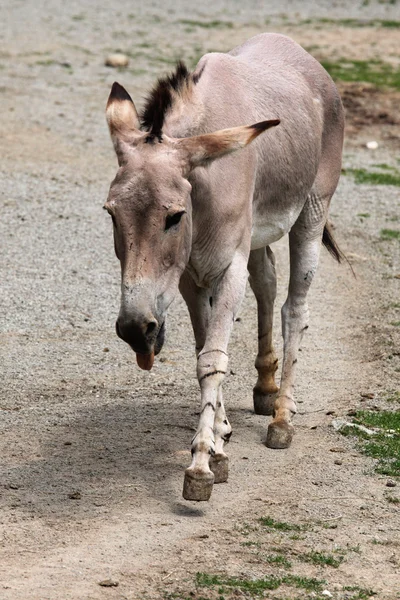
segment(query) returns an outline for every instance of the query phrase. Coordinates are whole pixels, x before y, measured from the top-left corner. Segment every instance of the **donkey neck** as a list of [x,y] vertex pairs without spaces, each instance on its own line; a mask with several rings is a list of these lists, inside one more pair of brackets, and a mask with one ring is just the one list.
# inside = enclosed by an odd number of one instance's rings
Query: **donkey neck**
[[171,137],[180,138],[189,137],[206,132],[205,123],[205,107],[200,94],[198,86],[192,83],[185,94],[174,94],[172,105],[165,115],[163,130],[165,134]]

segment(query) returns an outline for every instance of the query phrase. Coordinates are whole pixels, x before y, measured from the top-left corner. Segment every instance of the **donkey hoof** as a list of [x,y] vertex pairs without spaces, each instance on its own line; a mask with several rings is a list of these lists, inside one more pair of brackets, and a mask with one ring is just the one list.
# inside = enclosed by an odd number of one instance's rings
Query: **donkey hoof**
[[200,501],[208,501],[211,495],[214,481],[214,473],[212,472],[206,473],[188,468],[185,472],[183,491],[183,497],[185,500]]
[[272,393],[264,394],[254,387],[253,392],[253,402],[254,410],[255,414],[260,415],[270,416],[274,414],[274,405],[276,397],[276,393]]
[[210,468],[214,474],[214,483],[216,484],[226,482],[228,479],[228,470],[229,472],[228,463],[228,458],[225,454],[219,453],[221,454],[215,454],[210,460]]
[[266,442],[266,446],[273,449],[284,449],[289,447],[292,441],[294,433],[294,426],[287,422],[282,420],[282,421],[273,422],[268,426]]

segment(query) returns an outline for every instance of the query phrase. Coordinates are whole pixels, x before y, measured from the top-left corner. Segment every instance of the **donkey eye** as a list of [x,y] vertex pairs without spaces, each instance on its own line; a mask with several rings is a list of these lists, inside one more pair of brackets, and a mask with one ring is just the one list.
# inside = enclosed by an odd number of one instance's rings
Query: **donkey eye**
[[178,225],[185,211],[180,211],[178,212],[177,212],[172,215],[167,215],[165,225],[165,232],[174,226]]

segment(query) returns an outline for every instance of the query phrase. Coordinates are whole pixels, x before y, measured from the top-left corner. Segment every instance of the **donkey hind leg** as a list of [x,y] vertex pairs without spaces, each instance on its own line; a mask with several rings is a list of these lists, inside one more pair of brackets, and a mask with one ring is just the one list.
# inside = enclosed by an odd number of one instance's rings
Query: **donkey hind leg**
[[[226,463],[224,456],[221,451],[223,443],[229,438],[230,426],[226,419],[221,401],[220,388],[227,370],[228,362],[227,348],[234,319],[244,295],[247,276],[247,259],[243,252],[237,251],[230,265],[216,284],[213,290],[213,304],[209,319],[204,346],[198,355],[197,366],[197,375],[201,391],[201,409],[199,423],[196,433],[192,441],[192,463],[186,470],[183,491],[183,497],[188,500],[208,500],[211,494],[215,476],[210,467],[210,458],[216,456],[217,462],[219,457]],[[226,475],[226,466],[217,465],[213,460],[218,479]]]
[[257,301],[258,311],[258,352],[255,364],[258,374],[258,379],[253,391],[254,413],[264,415],[272,415],[274,411],[274,403],[278,389],[275,380],[275,373],[278,367],[278,360],[275,354],[272,342],[273,308],[277,290],[274,254],[270,248],[266,247],[251,252],[249,257],[248,268],[250,274],[249,281]]
[[306,297],[312,280],[317,268],[321,243],[323,224],[316,232],[314,227],[313,237],[304,237],[304,223],[301,215],[289,235],[290,257],[290,275],[288,295],[282,309],[282,330],[284,341],[284,352],[280,391],[275,403],[274,417],[268,428],[266,445],[271,448],[286,448],[290,445],[294,432],[294,428],[291,422],[292,417],[297,411],[294,399],[294,385],[296,365],[298,357],[298,353],[304,331],[308,328],[308,309]]

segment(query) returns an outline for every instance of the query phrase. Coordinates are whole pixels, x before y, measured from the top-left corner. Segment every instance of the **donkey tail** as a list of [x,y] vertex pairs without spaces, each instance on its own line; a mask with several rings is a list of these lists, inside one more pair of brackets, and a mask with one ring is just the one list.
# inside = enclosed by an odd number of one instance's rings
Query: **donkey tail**
[[326,221],[323,232],[322,243],[326,247],[328,251],[336,260],[339,264],[343,261],[347,262],[351,270],[354,277],[356,277],[354,270],[349,260],[346,255],[342,252],[334,238],[330,224]]
[[330,224],[326,221],[323,232],[322,242],[329,252],[336,260],[340,264],[344,259],[346,262],[346,258],[344,254],[340,249],[337,244],[333,236],[332,230]]

